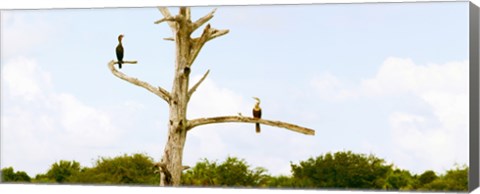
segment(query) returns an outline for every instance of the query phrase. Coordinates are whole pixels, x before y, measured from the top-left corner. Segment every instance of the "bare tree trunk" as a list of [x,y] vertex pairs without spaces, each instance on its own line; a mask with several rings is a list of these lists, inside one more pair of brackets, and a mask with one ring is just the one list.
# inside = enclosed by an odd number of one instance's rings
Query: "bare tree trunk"
[[[155,87],[134,77],[130,77],[115,69],[114,65],[119,63],[116,61],[111,61],[108,65],[113,74],[118,77],[135,85],[142,87],[155,94],[167,102],[169,106],[168,137],[161,162],[155,164],[159,168],[160,178],[160,186],[170,185],[171,186],[176,186],[180,185],[182,171],[189,167],[182,165],[183,152],[188,131],[198,126],[210,124],[229,122],[259,123],[267,125],[285,128],[297,132],[309,135],[315,135],[312,129],[305,128],[292,124],[279,121],[274,121],[249,117],[237,116],[224,116],[208,118],[201,118],[188,121],[186,117],[188,103],[192,95],[203,81],[209,75],[209,69],[204,75],[193,87],[189,89],[189,76],[191,69],[193,63],[205,43],[215,38],[219,37],[228,33],[228,30],[220,30],[211,28],[210,24],[206,25],[201,36],[196,38],[191,38],[191,34],[197,29],[211,19],[216,9],[192,23],[191,19],[190,8],[184,7],[180,7],[178,15],[172,16],[167,8],[162,7],[158,8],[164,17],[154,22],[156,24],[167,22],[173,32],[173,37],[163,39],[175,42],[175,68],[173,84],[171,93],[161,87]],[[123,61],[127,64],[136,64],[136,61]]]
[[183,151],[186,139],[187,131],[187,122],[186,115],[188,99],[187,99],[189,80],[189,67],[187,67],[187,63],[189,55],[189,48],[191,47],[189,39],[189,34],[186,27],[181,26],[186,24],[182,22],[178,22],[179,28],[175,30],[176,48],[175,74],[172,87],[169,114],[169,124],[168,139],[166,144],[162,161],[166,166],[166,170],[170,173],[171,177],[165,177],[165,184],[168,185],[178,186],[180,183],[180,179],[183,167],[182,166],[182,161]]

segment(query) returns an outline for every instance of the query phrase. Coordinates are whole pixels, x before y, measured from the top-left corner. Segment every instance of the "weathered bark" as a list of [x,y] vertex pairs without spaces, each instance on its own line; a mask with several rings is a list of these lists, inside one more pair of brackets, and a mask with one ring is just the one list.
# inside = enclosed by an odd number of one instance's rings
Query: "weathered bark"
[[[174,36],[175,37],[170,39],[175,41],[176,56],[175,65],[175,74],[172,87],[169,114],[169,129],[167,142],[162,159],[162,163],[167,164],[162,176],[164,180],[163,184],[176,186],[180,184],[181,173],[183,169],[182,164],[183,151],[186,139],[188,122],[186,115],[188,102],[192,93],[200,84],[204,78],[200,81],[189,91],[189,77],[191,65],[204,43],[211,39],[213,32],[208,24],[203,34],[201,40],[192,39],[190,36],[194,30],[204,23],[208,21],[212,16],[199,22],[192,23],[190,13],[190,8],[182,7],[179,10],[179,14],[175,16],[171,16],[170,12],[165,8],[159,8],[164,17],[154,23],[168,22]],[[204,77],[209,73],[207,72]]]
[[199,86],[205,79],[208,75],[210,71],[208,70],[198,82],[189,90],[188,94],[187,98],[188,96],[188,101],[189,101],[191,97],[196,90]]
[[[221,36],[227,34],[230,30],[220,30],[212,28],[208,23],[200,37],[195,38],[191,38],[191,34],[197,29],[211,19],[216,9],[194,22],[191,21],[191,17],[190,8],[184,7],[180,7],[178,15],[172,16],[168,9],[163,6],[158,8],[164,17],[154,22],[156,25],[164,22],[168,23],[174,36],[164,40],[175,41],[175,64],[173,84],[170,93],[161,87],[155,87],[145,82],[126,75],[115,68],[116,61],[111,61],[108,65],[113,74],[118,77],[135,85],[142,87],[155,94],[167,102],[169,106],[168,137],[162,158],[156,165],[160,174],[160,185],[178,186],[180,184],[181,172],[187,168],[182,163],[183,152],[188,131],[197,126],[216,123],[229,122],[238,122],[253,123],[257,122],[262,124],[285,128],[297,132],[310,135],[314,134],[314,130],[283,122],[239,116],[216,117],[196,119],[189,121],[186,117],[188,103],[192,95],[205,79],[209,73],[209,69],[194,86],[189,89],[189,77],[192,65],[205,43],[213,39]],[[124,61],[124,63],[130,63],[135,64],[137,61]]]
[[222,116],[220,117],[202,118],[190,120],[188,123],[187,129],[189,132],[189,130],[202,125],[231,122],[254,123],[258,123],[262,124],[276,127],[283,128],[296,132],[308,135],[315,135],[315,131],[312,129],[307,128],[292,124],[280,121],[275,121],[255,118],[251,117],[237,116]]
[[[176,186],[180,184],[180,180],[182,169],[182,163],[183,151],[186,139],[187,129],[186,131],[187,121],[186,117],[187,105],[187,99],[189,80],[189,71],[185,71],[187,67],[187,63],[189,56],[189,51],[191,47],[190,34],[187,21],[183,20],[186,16],[180,14],[175,17],[181,18],[176,24],[174,29],[171,30],[174,32],[176,43],[175,48],[176,46],[175,74],[171,94],[171,100],[169,112],[169,123],[168,138],[163,157],[162,162],[166,164],[166,169],[172,177],[165,177],[165,184]],[[180,8],[180,13],[181,11],[186,8]]]
[[[117,62],[119,61],[113,61],[113,60],[108,63],[109,70],[110,69],[113,74],[121,79],[122,79],[136,85],[144,88],[155,94],[163,99],[168,103],[170,100],[170,93],[161,87],[154,87],[148,83],[140,80],[138,78],[130,77],[119,71],[115,69],[114,65],[119,63]],[[123,61],[123,64],[135,64],[138,62],[136,61]]]

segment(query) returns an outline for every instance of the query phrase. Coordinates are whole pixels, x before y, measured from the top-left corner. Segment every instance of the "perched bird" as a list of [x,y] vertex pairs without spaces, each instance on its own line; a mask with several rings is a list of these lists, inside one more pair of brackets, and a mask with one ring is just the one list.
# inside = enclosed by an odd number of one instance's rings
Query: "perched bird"
[[[260,105],[260,99],[256,97],[252,97],[256,100],[256,103],[253,109],[253,117],[259,119],[261,118],[262,111],[259,105]],[[258,123],[255,124],[256,129],[256,133],[260,133],[260,124]]]
[[123,61],[124,53],[124,49],[122,45],[122,40],[124,36],[123,34],[120,34],[118,37],[119,44],[117,45],[116,50],[116,55],[118,62],[120,70],[121,69]]

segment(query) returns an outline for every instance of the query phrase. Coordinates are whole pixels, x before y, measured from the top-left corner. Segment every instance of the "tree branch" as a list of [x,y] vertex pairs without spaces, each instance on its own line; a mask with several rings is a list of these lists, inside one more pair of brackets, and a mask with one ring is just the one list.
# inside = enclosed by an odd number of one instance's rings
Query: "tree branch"
[[[122,64],[137,64],[137,61],[122,61]],[[118,64],[118,61],[111,61],[111,63],[116,64]]]
[[207,41],[209,41],[215,38],[219,37],[228,33],[229,31],[228,29],[218,30],[215,29],[214,33],[211,35]]
[[188,91],[188,100],[190,99],[192,95],[196,90],[199,86],[205,79],[208,75],[210,71],[211,70],[207,70],[207,71],[199,81]]
[[211,27],[209,23],[205,28],[201,36],[192,40],[193,41],[193,45],[191,49],[191,52],[189,60],[187,64],[190,66],[192,65],[199,53],[201,49],[205,44],[207,42],[213,39],[226,34],[230,31],[228,30],[219,30],[212,28]]
[[208,39],[211,27],[209,23],[205,28],[201,36],[192,40],[193,41],[193,45],[190,51],[190,57],[188,62],[187,63],[188,67],[189,65],[190,67],[195,60],[199,53],[201,49]]
[[[156,162],[155,164],[154,162],[154,167],[156,167],[162,169],[166,169],[166,164],[162,162]],[[182,166],[183,171],[184,170],[187,170],[191,168],[190,166]],[[158,170],[157,172],[159,172]]]
[[[166,18],[173,18],[167,7],[158,7],[159,11],[161,12],[165,19]],[[172,31],[176,31],[176,27],[175,23],[171,21],[167,21],[168,24],[172,30]]]
[[186,14],[186,19],[191,22],[191,11],[190,7],[186,7],[186,12],[185,16]]
[[296,132],[308,135],[315,135],[315,131],[312,129],[307,128],[288,123],[280,121],[275,121],[262,119],[252,118],[254,117],[234,116],[223,116],[221,117],[201,118],[188,121],[187,131],[188,130],[190,130],[195,127],[208,124],[223,123],[230,122],[253,123],[258,123],[271,126],[283,128]]
[[[186,25],[188,29],[187,33],[191,33],[210,20],[215,12],[216,8],[206,15],[193,23],[192,24],[191,19],[190,7],[180,7],[178,15],[172,16],[167,7],[157,7],[164,17],[164,18],[156,21],[153,23],[158,24],[162,22],[167,22],[171,28],[175,36],[178,26]],[[230,30],[219,30],[212,28],[209,23],[205,28],[201,36],[190,40],[192,42],[192,46],[190,50],[190,56],[187,60],[187,66],[190,67],[195,60],[204,44],[209,41],[213,39],[221,36],[227,34]],[[164,38],[164,40],[171,41],[175,41],[175,37],[171,37],[167,38]]]
[[[168,103],[170,102],[170,97],[171,99],[170,93],[164,89],[160,87],[154,87],[148,83],[133,77],[130,77],[119,71],[113,66],[119,62],[113,60],[108,63],[108,64],[108,66],[112,73],[117,77],[138,86],[142,87],[155,94],[163,99]],[[123,61],[123,63],[135,64],[138,62],[136,61]]]
[[194,31],[201,26],[207,22],[212,18],[213,18],[213,15],[217,9],[216,8],[214,9],[208,14],[194,22],[192,26],[193,28],[192,27],[192,32]]
[[159,24],[166,21],[169,22],[173,22],[177,21],[177,18],[173,17],[166,17],[164,18],[163,18],[154,22],[154,24]]
[[[168,182],[166,183],[170,184],[172,177],[171,173],[168,171],[167,166],[165,163],[161,162],[156,162],[158,163],[154,163],[154,167],[158,168],[158,170],[155,170],[154,173],[159,173],[160,175],[160,186],[165,186],[165,182]],[[182,171],[190,169],[190,166],[182,166]]]
[[179,10],[179,15],[185,16],[184,17],[185,21],[188,21],[186,22],[191,23],[190,18],[191,17],[190,8],[188,7],[180,7]]

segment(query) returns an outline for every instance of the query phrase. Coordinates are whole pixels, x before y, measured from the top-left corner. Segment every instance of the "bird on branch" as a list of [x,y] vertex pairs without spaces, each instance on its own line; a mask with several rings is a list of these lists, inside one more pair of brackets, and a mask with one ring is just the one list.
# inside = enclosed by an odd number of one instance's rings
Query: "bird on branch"
[[116,50],[116,55],[118,62],[119,68],[121,69],[123,61],[124,53],[124,49],[122,45],[122,40],[124,36],[123,34],[120,34],[118,37],[119,44],[117,45]]
[[[253,117],[259,119],[261,118],[262,111],[259,105],[260,105],[260,99],[257,97],[253,97],[256,101],[256,103],[253,109]],[[258,123],[255,124],[256,129],[256,133],[260,133],[260,124]]]

